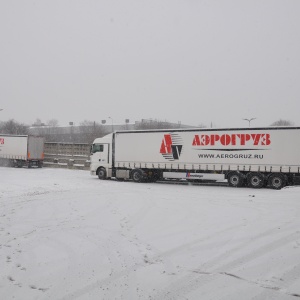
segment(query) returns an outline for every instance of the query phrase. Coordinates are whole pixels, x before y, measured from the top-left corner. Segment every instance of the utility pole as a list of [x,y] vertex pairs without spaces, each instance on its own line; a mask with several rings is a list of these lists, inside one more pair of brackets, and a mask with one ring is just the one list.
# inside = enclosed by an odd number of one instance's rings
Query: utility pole
[[111,128],[112,126],[112,133],[114,130],[113,119],[110,117],[107,118],[111,119],[112,124]]

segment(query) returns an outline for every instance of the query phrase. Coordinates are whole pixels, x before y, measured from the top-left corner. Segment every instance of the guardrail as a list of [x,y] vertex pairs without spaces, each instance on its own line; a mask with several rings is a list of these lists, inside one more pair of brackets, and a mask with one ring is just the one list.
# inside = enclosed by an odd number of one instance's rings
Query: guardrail
[[89,157],[90,155],[90,145],[81,143],[45,143],[44,148],[45,157],[44,158],[44,167],[64,168],[88,170],[90,165]]

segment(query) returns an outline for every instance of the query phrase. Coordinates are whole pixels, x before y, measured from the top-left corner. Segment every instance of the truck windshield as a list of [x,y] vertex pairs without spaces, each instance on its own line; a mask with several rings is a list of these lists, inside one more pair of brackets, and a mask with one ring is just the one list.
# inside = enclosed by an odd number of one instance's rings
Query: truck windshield
[[93,144],[92,147],[91,151],[92,153],[99,152],[103,152],[103,147],[104,149],[103,144]]

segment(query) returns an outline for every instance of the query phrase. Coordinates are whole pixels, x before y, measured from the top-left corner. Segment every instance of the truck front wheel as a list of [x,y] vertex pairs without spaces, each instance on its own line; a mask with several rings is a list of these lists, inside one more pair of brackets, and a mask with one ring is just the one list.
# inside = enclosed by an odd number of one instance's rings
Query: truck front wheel
[[106,170],[104,168],[100,168],[98,171],[98,178],[101,180],[105,180],[106,178]]

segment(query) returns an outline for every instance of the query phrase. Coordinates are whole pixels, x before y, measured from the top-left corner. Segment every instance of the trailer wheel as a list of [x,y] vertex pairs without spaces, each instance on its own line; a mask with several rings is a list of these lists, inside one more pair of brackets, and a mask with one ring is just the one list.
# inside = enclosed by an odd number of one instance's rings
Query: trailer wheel
[[161,177],[161,175],[158,171],[154,171],[150,176],[149,175],[147,181],[153,183],[151,182],[155,182],[158,181]]
[[143,179],[143,175],[142,170],[138,169],[134,169],[131,174],[131,176],[134,182],[141,182]]
[[245,184],[244,183],[245,178],[243,174],[239,172],[232,172],[228,174],[227,178],[229,186],[234,187],[241,187]]
[[100,168],[98,172],[98,178],[101,180],[105,180],[106,178],[106,170],[104,168]]
[[285,177],[281,174],[278,173],[277,175],[276,173],[271,175],[270,176],[268,180],[268,184],[271,188],[276,189],[278,190],[282,188],[286,185],[286,181]]
[[265,178],[263,174],[258,172],[256,174],[256,172],[254,173],[250,173],[247,177],[248,186],[252,188],[262,188],[265,184]]
[[155,182],[161,179],[162,177],[163,176],[159,173],[155,173],[152,178],[152,182]]

